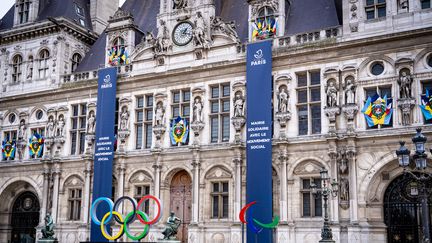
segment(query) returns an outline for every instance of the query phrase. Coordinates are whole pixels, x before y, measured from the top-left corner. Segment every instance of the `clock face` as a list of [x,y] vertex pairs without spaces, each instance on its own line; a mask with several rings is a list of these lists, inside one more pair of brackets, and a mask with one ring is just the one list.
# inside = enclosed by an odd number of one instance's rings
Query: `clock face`
[[187,44],[192,40],[193,28],[191,24],[192,23],[186,22],[181,22],[183,23],[179,23],[174,29],[173,34],[173,39],[175,44],[181,46],[183,46]]

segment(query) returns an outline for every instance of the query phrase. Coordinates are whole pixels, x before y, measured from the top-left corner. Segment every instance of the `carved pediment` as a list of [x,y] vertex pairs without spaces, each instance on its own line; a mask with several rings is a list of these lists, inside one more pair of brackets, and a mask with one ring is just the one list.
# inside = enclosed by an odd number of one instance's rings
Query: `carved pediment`
[[295,170],[294,169],[294,174],[298,175],[315,174],[319,174],[321,169],[322,169],[322,165],[317,162],[311,161],[307,162],[305,162],[297,166]]
[[68,178],[64,184],[64,187],[81,187],[85,184],[84,183],[81,178],[80,178],[77,176],[72,176]]
[[149,183],[154,182],[149,174],[143,171],[138,171],[130,178],[130,182],[133,183]]
[[205,178],[208,179],[227,179],[232,177],[231,173],[225,169],[221,167],[217,167],[212,169],[207,173]]

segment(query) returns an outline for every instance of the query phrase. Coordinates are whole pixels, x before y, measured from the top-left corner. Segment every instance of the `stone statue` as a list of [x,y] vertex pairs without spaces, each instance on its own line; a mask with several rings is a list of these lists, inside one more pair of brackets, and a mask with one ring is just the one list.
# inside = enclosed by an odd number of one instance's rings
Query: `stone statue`
[[46,137],[49,138],[53,138],[55,135],[55,124],[53,118],[53,116],[50,116],[48,119],[47,125],[46,128]]
[[400,9],[408,9],[408,3],[409,5],[408,0],[400,0],[400,4],[399,2],[400,6]]
[[345,178],[341,178],[340,183],[340,199],[344,201],[349,201],[349,184],[347,179]]
[[336,107],[337,105],[337,93],[338,91],[335,85],[335,83],[334,81],[330,81],[328,84],[326,91],[327,97],[327,107]]
[[155,39],[152,33],[153,32],[146,32],[146,34],[144,38],[146,44],[151,46],[155,44]]
[[155,126],[158,126],[163,125],[164,109],[162,105],[162,102],[158,102],[156,107],[155,114]]
[[20,123],[18,133],[18,140],[21,141],[19,140],[24,140],[26,136],[26,126],[25,121],[24,119],[20,121]]
[[197,12],[195,22],[195,27],[193,31],[193,35],[194,41],[196,46],[200,46],[204,48],[209,48],[209,43],[206,31],[207,29],[205,21],[203,17],[202,16],[201,12]]
[[233,22],[225,23],[222,19],[222,18],[218,16],[214,18],[212,22],[212,27],[214,30],[218,30],[226,34],[232,38],[238,41],[239,41],[239,38],[237,33],[235,30],[235,23]]
[[60,115],[58,120],[57,123],[56,130],[56,134],[54,134],[58,137],[63,137],[64,135],[64,129],[65,123],[63,115]]
[[173,0],[173,9],[182,9],[186,7],[187,7],[187,0]]
[[53,237],[55,233],[54,230],[54,223],[52,218],[50,214],[48,212],[45,218],[45,226],[41,231],[43,236],[42,239],[57,239]]
[[412,80],[411,75],[407,74],[407,72],[406,71],[402,71],[398,80],[398,83],[400,87],[400,92],[401,98],[411,98],[411,88]]
[[27,63],[27,79],[32,79],[33,73],[33,58],[29,58],[28,62]]
[[196,97],[195,100],[193,107],[193,121],[198,123],[202,123],[203,122],[202,113],[203,105],[201,101],[200,97]]
[[171,212],[169,217],[168,217],[166,225],[164,230],[162,233],[164,236],[163,240],[175,239],[178,229],[181,224],[181,220],[177,217],[175,216],[174,212]]
[[234,102],[234,117],[244,117],[244,100],[240,93],[238,93],[235,95]]
[[120,115],[120,125],[119,130],[123,131],[127,131],[128,130],[129,116],[129,111],[128,113],[127,108],[125,105],[122,109],[122,113]]
[[167,52],[169,47],[169,32],[165,22],[166,21],[160,20],[160,25],[159,25],[157,38],[155,50],[158,53]]
[[352,77],[348,77],[346,80],[345,92],[346,104],[354,104],[355,102],[355,91],[356,87],[354,83],[354,81]]
[[286,88],[287,87],[283,86],[280,91],[278,95],[278,112],[279,112],[283,113],[288,112],[288,104],[289,96],[287,92],[286,93]]
[[94,111],[90,111],[89,113],[89,117],[87,121],[87,134],[94,134],[95,132],[95,125],[96,119],[94,113]]

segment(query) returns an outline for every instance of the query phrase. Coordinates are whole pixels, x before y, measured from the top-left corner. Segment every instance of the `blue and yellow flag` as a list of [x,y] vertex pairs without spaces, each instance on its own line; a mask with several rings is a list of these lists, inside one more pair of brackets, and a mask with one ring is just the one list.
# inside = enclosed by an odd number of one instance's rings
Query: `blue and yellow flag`
[[392,117],[392,99],[387,99],[386,94],[383,99],[377,94],[372,97],[368,97],[368,98],[362,112],[365,116],[368,126],[371,127],[378,125],[389,125]]
[[44,140],[43,136],[37,133],[35,133],[30,137],[28,146],[29,148],[29,152],[30,156],[33,156],[38,158],[42,157],[43,150],[44,144]]
[[188,141],[189,127],[188,123],[186,119],[179,116],[175,119],[172,120],[170,135],[171,143],[173,145],[178,145],[176,144],[181,143],[185,144]]
[[2,152],[3,158],[4,160],[9,159],[13,159],[15,158],[16,146],[16,142],[14,141],[10,141],[6,139],[2,142]]
[[426,90],[426,94],[421,96],[421,105],[419,105],[424,116],[426,120],[428,120],[432,119],[432,97],[430,94],[429,90]]

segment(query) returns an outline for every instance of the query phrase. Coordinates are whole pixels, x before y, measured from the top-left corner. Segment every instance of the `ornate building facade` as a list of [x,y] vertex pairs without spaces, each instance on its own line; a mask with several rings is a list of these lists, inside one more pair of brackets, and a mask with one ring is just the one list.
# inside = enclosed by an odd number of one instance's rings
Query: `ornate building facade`
[[[0,22],[0,134],[4,149],[8,144],[15,150],[3,153],[0,167],[0,242],[19,242],[21,238],[38,238],[46,213],[52,215],[60,242],[79,242],[89,238],[89,213],[92,191],[95,120],[100,119],[96,113],[97,69],[115,65],[118,69],[116,121],[115,131],[117,140],[113,174],[113,199],[125,195],[138,198],[149,193],[159,197],[164,205],[164,220],[172,210],[183,220],[178,237],[188,243],[242,242],[242,228],[238,215],[245,202],[246,169],[245,146],[245,110],[246,88],[246,43],[268,39],[273,39],[273,210],[282,220],[274,233],[275,242],[316,242],[320,239],[323,211],[322,199],[313,197],[310,184],[319,180],[319,172],[324,166],[339,183],[339,195],[330,199],[330,218],[335,242],[417,242],[422,236],[417,214],[395,214],[397,210],[416,210],[415,181],[406,180],[394,154],[400,140],[409,140],[418,127],[428,136],[432,130],[421,109],[432,83],[432,9],[430,0],[352,0],[348,1],[330,0],[199,0],[127,0],[120,10],[117,1],[62,1],[18,0]],[[173,144],[170,138],[171,121],[180,115],[190,123],[190,133],[185,141]],[[364,114],[372,101],[386,111],[384,124],[375,125],[375,120]],[[155,226],[147,237],[151,241],[161,237],[162,226]],[[28,145],[38,140],[44,150],[31,150]],[[152,216],[155,212],[151,203],[145,207]],[[129,226],[135,232],[140,231],[140,224]],[[400,208],[394,209],[391,202],[399,202]]]

